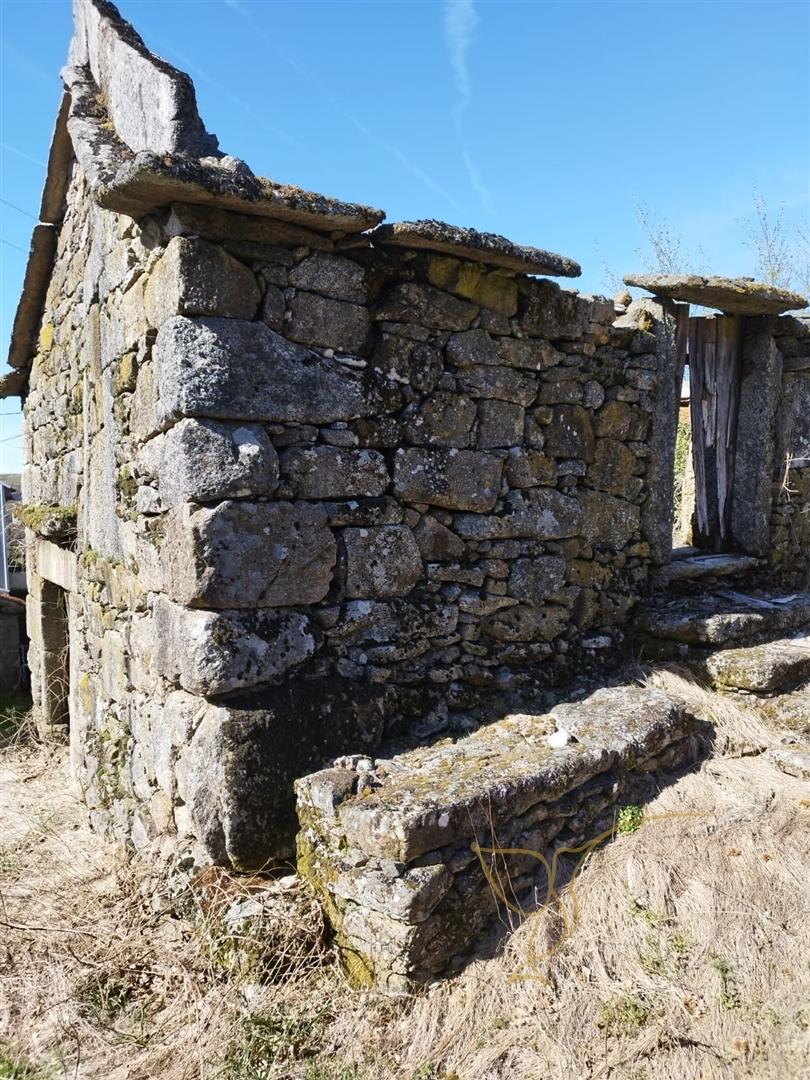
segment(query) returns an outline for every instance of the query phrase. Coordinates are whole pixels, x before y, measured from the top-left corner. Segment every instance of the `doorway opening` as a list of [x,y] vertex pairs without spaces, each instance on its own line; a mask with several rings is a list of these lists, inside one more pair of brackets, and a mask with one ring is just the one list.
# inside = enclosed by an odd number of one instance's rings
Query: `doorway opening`
[[684,376],[680,396],[675,451],[675,511],[673,525],[673,558],[683,557],[686,553],[717,554],[733,551],[731,519],[741,376],[739,319],[733,316],[718,315],[689,317]]
[[40,704],[42,721],[50,730],[59,729],[66,733],[70,730],[70,656],[68,610],[68,596],[64,589],[52,582],[43,579],[41,598],[41,700]]

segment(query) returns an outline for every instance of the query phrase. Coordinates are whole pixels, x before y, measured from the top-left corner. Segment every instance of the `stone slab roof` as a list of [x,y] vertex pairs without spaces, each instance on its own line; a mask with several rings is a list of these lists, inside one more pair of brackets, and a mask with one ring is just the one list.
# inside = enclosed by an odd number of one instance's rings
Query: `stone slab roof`
[[401,246],[411,249],[423,249],[484,263],[519,273],[547,276],[578,277],[582,268],[574,260],[542,249],[517,244],[499,235],[450,225],[436,220],[421,220],[412,222],[398,222],[379,226],[370,237],[374,244]]
[[808,306],[808,300],[800,295],[767,283],[758,282],[750,278],[728,278],[716,276],[665,274],[630,274],[623,278],[624,284],[645,289],[655,295],[717,309],[727,314],[756,315],[777,315],[790,310],[798,310]]

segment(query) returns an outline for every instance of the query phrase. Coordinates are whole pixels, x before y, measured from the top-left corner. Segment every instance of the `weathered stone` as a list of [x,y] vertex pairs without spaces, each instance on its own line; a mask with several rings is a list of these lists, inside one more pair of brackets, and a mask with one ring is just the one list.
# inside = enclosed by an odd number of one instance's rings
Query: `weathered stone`
[[150,273],[144,296],[146,312],[151,324],[157,327],[174,315],[207,315],[246,319],[254,319],[260,300],[260,292],[253,273],[221,248],[198,238],[178,237],[171,238],[163,254]]
[[383,600],[357,599],[345,604],[339,620],[329,634],[332,641],[367,643],[381,643],[447,636],[455,631],[458,619],[458,608],[448,604],[437,606],[430,602],[418,602],[400,599]]
[[354,528],[346,529],[343,534],[346,551],[346,573],[345,592],[348,597],[371,597],[401,596],[408,593],[421,578],[423,566],[420,552],[411,530],[403,524],[366,529]]
[[614,400],[605,404],[596,414],[594,428],[597,436],[623,440],[643,440],[646,436],[648,424],[648,418],[639,408],[622,401]]
[[810,678],[810,637],[803,637],[783,639],[747,648],[736,648],[721,650],[707,657],[705,661],[695,660],[694,665],[716,686],[759,692],[789,689]]
[[457,393],[438,391],[425,402],[411,421],[407,424],[406,433],[409,441],[418,445],[432,445],[453,448],[465,448],[470,446],[472,441],[472,430],[476,416],[476,406],[469,397]]
[[564,585],[566,573],[566,560],[557,556],[542,556],[534,559],[518,559],[512,565],[507,586],[509,595],[534,605],[542,605],[543,601],[556,595]]
[[511,369],[499,367],[474,366],[459,372],[458,381],[460,388],[474,397],[493,398],[526,406],[531,404],[537,394],[537,381],[531,376]]
[[572,260],[544,250],[515,244],[502,236],[454,226],[434,220],[422,220],[381,225],[375,231],[372,238],[375,244],[402,246],[412,249],[424,249],[487,263],[521,273],[554,276],[578,277],[581,273],[581,267]]
[[526,303],[526,307],[521,319],[521,326],[527,335],[545,338],[552,341],[560,339],[577,339],[586,331],[591,318],[590,305],[576,294],[563,290],[553,282],[539,280],[531,282]]
[[161,675],[171,681],[177,680],[184,689],[195,694],[210,696],[269,682],[300,664],[315,652],[318,636],[310,618],[305,613],[268,610],[244,612],[215,612],[194,610],[181,607],[164,598],[159,598],[154,606],[155,664]]
[[810,621],[810,594],[802,593],[794,595],[789,599],[779,598],[782,602],[775,602],[765,597],[746,597],[743,593],[733,597],[709,593],[660,606],[654,604],[639,611],[636,620],[637,628],[644,633],[660,638],[693,645],[718,645],[764,635],[777,636],[779,632],[795,629]]
[[479,449],[488,449],[498,447],[511,447],[522,442],[524,423],[524,410],[522,406],[500,400],[494,399],[481,401],[478,407],[479,423],[477,443]]
[[553,459],[536,450],[519,447],[513,447],[510,451],[505,463],[505,475],[510,488],[525,488],[546,485],[552,486],[556,483],[557,473],[557,466]]
[[793,747],[783,746],[770,748],[767,752],[768,759],[782,771],[788,775],[804,780],[810,780],[810,747]]
[[217,152],[217,139],[206,132],[197,110],[194,89],[189,77],[151,54],[130,24],[126,23],[112,5],[78,0],[74,11],[75,31],[71,45],[70,60],[73,65],[87,65],[91,71],[117,135],[132,151],[147,150],[160,154],[184,153],[198,157]]
[[506,316],[515,315],[518,305],[517,281],[498,272],[488,273],[483,266],[452,258],[439,256],[430,259],[428,266],[428,279],[432,285],[478,304],[482,307]]
[[327,678],[295,678],[276,686],[241,692],[221,707],[208,706],[179,765],[180,795],[188,806],[195,833],[213,862],[243,870],[259,870],[275,859],[287,859],[293,853],[296,824],[292,779],[327,763],[349,747],[357,751],[374,752],[383,729],[385,689],[332,675]]
[[546,382],[541,382],[537,399],[539,403],[556,405],[571,404],[581,404],[583,397],[583,388],[580,383],[569,380],[558,379]]
[[520,604],[489,616],[482,623],[482,631],[485,635],[498,641],[515,642],[551,641],[562,633],[570,619],[570,615],[566,608],[547,604],[541,607],[525,604]]
[[368,342],[371,322],[367,309],[362,306],[328,298],[315,293],[297,292],[290,302],[290,319],[286,329],[287,336],[294,341],[333,349],[339,353],[363,353]]
[[492,455],[472,451],[429,449],[401,449],[396,452],[394,467],[394,493],[407,502],[439,506],[451,509],[485,511],[493,508],[498,498],[503,464],[502,460]]
[[384,457],[378,452],[371,450],[357,450],[320,445],[304,448],[293,447],[283,452],[281,462],[282,473],[298,498],[335,499],[365,496],[372,497],[382,495],[388,486],[390,479]]
[[760,707],[771,722],[781,728],[785,728],[806,735],[810,734],[810,693],[804,688],[791,693],[775,695],[764,700],[760,703]]
[[670,582],[692,580],[709,577],[726,577],[754,570],[759,563],[755,557],[730,553],[714,555],[696,555],[689,558],[673,560],[668,572]]
[[564,360],[565,355],[552,347],[547,341],[535,339],[504,338],[497,340],[498,356],[503,363],[509,366],[534,371],[540,370],[557,365]]
[[482,329],[473,329],[453,334],[449,339],[446,350],[448,362],[461,367],[470,367],[478,365],[496,365],[500,363],[500,359],[496,342],[492,336]]
[[390,334],[382,334],[382,340],[376,345],[372,360],[373,368],[382,376],[394,382],[400,383],[407,382],[417,390],[428,393],[434,389],[442,373],[442,355],[440,349],[435,346],[421,342],[415,342],[407,338]]
[[521,537],[540,540],[557,539],[578,535],[583,530],[584,514],[580,501],[549,488],[510,493],[506,513],[501,516],[489,516],[481,514],[458,514],[454,517],[453,528],[462,538],[479,540],[513,538]]
[[619,550],[638,534],[640,527],[640,512],[638,506],[604,493],[593,491],[583,491],[578,498],[584,517],[582,533],[591,543],[603,545],[614,550]]
[[567,459],[578,458],[589,463],[593,461],[594,451],[594,439],[593,428],[589,413],[580,405],[562,405],[554,409],[553,418],[545,433],[546,440],[545,447],[548,454],[554,457]]
[[366,380],[346,366],[287,341],[261,323],[224,319],[190,319],[177,316],[164,324],[158,334],[153,352],[158,368],[158,415],[162,422],[185,416],[322,424],[396,410],[401,401],[401,391],[384,380]]
[[160,552],[169,596],[177,602],[195,607],[232,608],[260,608],[315,603],[323,599],[329,588],[336,559],[336,542],[326,523],[326,512],[316,504],[225,502],[212,509],[184,505],[168,513]]
[[420,520],[414,531],[414,535],[424,560],[430,562],[444,560],[452,560],[462,558],[466,550],[464,542],[457,537],[453,532],[430,515],[426,514]]
[[212,502],[235,497],[271,495],[278,487],[279,467],[276,451],[263,429],[256,425],[237,425],[208,420],[184,419],[145,444],[139,454],[139,468],[156,479],[162,509],[168,509],[184,502]]
[[333,299],[346,301],[356,304],[364,304],[367,299],[366,275],[363,267],[350,259],[319,252],[309,256],[291,270],[289,277],[290,285],[305,290],[311,291]]
[[468,328],[478,313],[477,307],[430,286],[413,283],[403,283],[395,286],[386,293],[377,307],[374,316],[377,320],[383,320],[433,326],[443,329],[460,331]]
[[730,278],[684,274],[641,274],[624,276],[625,284],[646,289],[656,295],[716,309],[733,314],[754,315],[775,315],[783,312],[808,307],[808,301],[805,297],[765,282],[758,282],[751,278]]
[[597,439],[592,463],[587,472],[588,483],[594,488],[627,498],[635,498],[639,493],[643,482],[634,473],[636,466],[636,457],[624,444],[612,439]]
[[262,307],[261,318],[272,330],[281,331],[284,325],[285,303],[282,290],[270,284],[266,289]]

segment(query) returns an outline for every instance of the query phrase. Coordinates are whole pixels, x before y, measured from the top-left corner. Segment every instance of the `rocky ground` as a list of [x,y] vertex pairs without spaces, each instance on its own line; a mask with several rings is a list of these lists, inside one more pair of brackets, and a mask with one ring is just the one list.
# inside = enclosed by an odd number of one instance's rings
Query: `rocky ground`
[[411,999],[392,999],[350,989],[335,964],[318,909],[295,877],[234,879],[211,871],[191,882],[153,866],[137,865],[89,831],[83,806],[68,779],[65,749],[6,735],[0,773],[0,1077],[30,1080],[67,1077],[100,1080],[278,1080],[497,1080],[509,1078],[621,1077],[636,1080],[751,1077],[796,1080],[810,1071],[810,880],[810,784],[780,771],[771,751],[789,731],[808,733],[807,690],[764,700],[707,691],[671,668],[648,678],[712,723],[717,733],[713,754],[643,809],[621,814],[613,842],[590,854],[562,899],[528,918],[494,958],[477,960],[459,976]]

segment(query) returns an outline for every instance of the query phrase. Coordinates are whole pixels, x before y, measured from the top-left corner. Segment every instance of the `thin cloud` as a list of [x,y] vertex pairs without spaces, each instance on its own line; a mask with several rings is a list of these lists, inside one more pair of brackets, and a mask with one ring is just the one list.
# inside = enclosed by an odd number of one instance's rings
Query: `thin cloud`
[[390,154],[408,171],[427,187],[444,198],[457,210],[461,210],[461,206],[451,194],[415,163],[396,145],[380,137],[344,108],[341,104],[308,69],[301,64],[291,55],[281,52],[247,11],[235,0],[222,0],[226,5],[239,13],[256,35],[264,40],[278,57],[282,60],[300,77],[311,84],[324,98],[341,118],[352,126],[377,148]]
[[465,165],[471,185],[473,189],[479,197],[485,209],[489,212],[494,213],[496,209],[495,202],[478,169],[472,159],[468,151],[465,148],[462,152]]
[[480,22],[473,0],[446,0],[444,11],[444,32],[449,51],[458,100],[453,108],[452,113],[456,127],[460,127],[462,116],[469,107],[472,99],[472,83],[468,62],[468,54],[474,39],[476,30]]
[[[213,87],[221,95],[229,100],[274,136],[287,144],[303,155],[323,165],[319,158],[309,149],[284,130],[270,123],[249,104],[211,76],[203,69],[194,63],[185,55],[172,48],[166,48],[164,51],[171,56],[186,70]],[[231,0],[223,0],[231,7]]]
[[[473,85],[468,59],[480,20],[475,8],[474,0],[446,0],[444,7],[444,35],[448,49],[455,87],[458,97],[451,111],[454,126],[460,137],[462,130],[462,119],[472,103]],[[462,146],[462,157],[471,187],[488,213],[494,213],[496,209],[494,199],[469,151]]]

